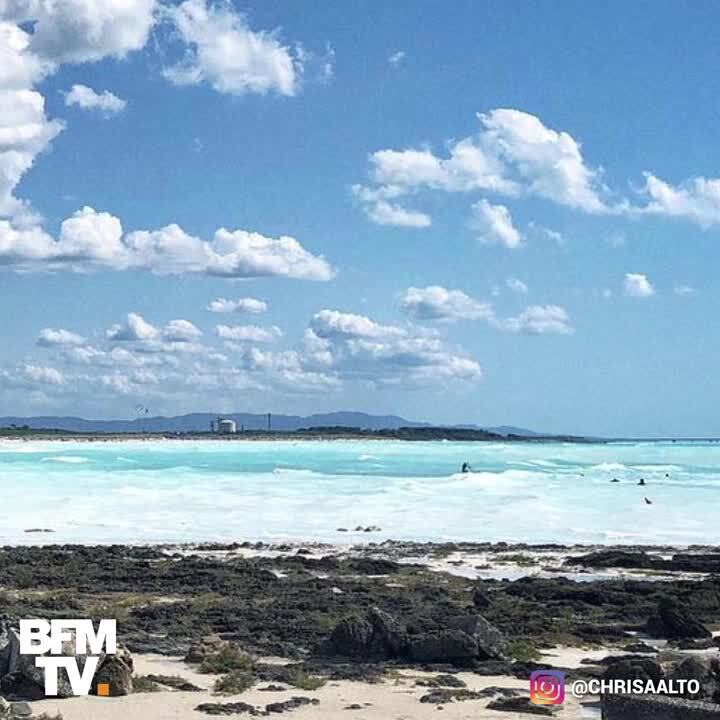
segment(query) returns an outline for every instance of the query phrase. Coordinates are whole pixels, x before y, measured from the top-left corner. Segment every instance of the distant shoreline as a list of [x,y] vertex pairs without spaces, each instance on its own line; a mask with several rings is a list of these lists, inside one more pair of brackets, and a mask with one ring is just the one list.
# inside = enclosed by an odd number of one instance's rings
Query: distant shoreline
[[363,431],[324,429],[267,432],[254,430],[229,434],[202,432],[142,432],[132,433],[76,432],[63,430],[37,429],[26,431],[15,431],[0,427],[0,440],[63,442],[75,441],[82,442],[176,441],[268,442],[270,442],[392,441],[413,442],[507,442],[527,444],[557,443],[594,444],[646,443],[674,443],[693,442],[720,443],[720,437],[644,438],[600,438],[566,435],[535,435],[531,436],[511,435],[505,436],[481,431],[437,428],[416,428],[376,431]]
[[253,430],[228,434],[201,432],[174,433],[170,432],[109,433],[97,432],[75,432],[63,430],[41,429],[20,430],[0,429],[0,440],[39,441],[82,441],[89,442],[175,440],[184,441],[266,442],[281,441],[397,441],[417,442],[428,441],[467,442],[506,442],[539,443],[560,442],[596,444],[609,442],[608,440],[573,436],[536,435],[530,436],[504,435],[478,430],[450,428],[405,428],[382,430],[362,430],[335,428],[311,428],[306,430],[269,432]]

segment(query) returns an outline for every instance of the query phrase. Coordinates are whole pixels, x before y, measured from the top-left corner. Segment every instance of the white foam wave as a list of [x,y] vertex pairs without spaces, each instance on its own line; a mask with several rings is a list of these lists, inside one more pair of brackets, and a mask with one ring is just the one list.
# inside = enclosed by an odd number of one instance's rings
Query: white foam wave
[[83,457],[75,456],[58,456],[56,457],[51,457],[43,458],[41,462],[53,462],[69,464],[83,464],[92,462],[91,459]]

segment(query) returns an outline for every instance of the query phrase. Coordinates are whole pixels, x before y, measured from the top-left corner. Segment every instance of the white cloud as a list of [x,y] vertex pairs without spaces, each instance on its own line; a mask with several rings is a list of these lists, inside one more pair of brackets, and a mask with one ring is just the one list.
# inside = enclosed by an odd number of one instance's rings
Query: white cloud
[[3,90],[0,86],[0,217],[26,214],[26,205],[15,197],[13,192],[23,176],[33,165],[38,155],[46,149],[52,140],[62,129],[62,123],[48,119],[45,113],[44,96],[32,89],[17,89]]
[[160,331],[154,326],[149,323],[140,315],[136,313],[129,313],[124,323],[112,326],[106,333],[107,340],[118,342],[129,342],[153,340],[159,337]]
[[56,71],[60,63],[95,61],[111,56],[119,58],[144,46],[154,19],[155,0],[1,0],[0,5],[0,217],[12,218],[16,224],[26,225],[35,216],[28,204],[16,198],[14,192],[21,179],[63,128],[61,121],[49,119],[45,112],[45,98],[34,88],[44,77]]
[[80,335],[64,329],[56,329],[46,328],[41,331],[37,340],[37,345],[44,347],[71,346],[79,346],[85,344],[85,339]]
[[481,134],[483,144],[500,157],[518,177],[527,193],[549,199],[559,204],[593,213],[603,212],[608,209],[602,198],[603,188],[600,184],[598,171],[587,166],[582,156],[579,143],[568,133],[547,128],[536,116],[513,109],[497,109],[478,116],[482,127]]
[[146,267],[156,272],[176,273],[186,271],[222,277],[265,277],[280,276],[316,280],[330,280],[334,275],[334,271],[324,258],[312,255],[294,238],[286,236],[275,239],[243,230],[230,231],[222,228],[217,231],[212,241],[204,242],[185,233],[175,224],[154,232],[141,231],[129,234],[125,241],[134,257],[134,261],[141,267]]
[[282,337],[283,333],[277,326],[263,327],[252,325],[237,326],[217,325],[216,329],[216,333],[218,337],[226,340],[238,342],[246,341],[255,342],[273,342]]
[[235,300],[231,300],[224,298],[218,298],[210,302],[207,307],[207,310],[214,313],[236,313],[260,314],[267,311],[268,307],[267,302],[251,297],[246,297]]
[[624,290],[626,295],[631,297],[642,298],[649,297],[655,294],[655,290],[645,274],[637,273],[626,273],[624,281]]
[[562,307],[554,305],[546,305],[544,306],[530,306],[517,316],[505,319],[496,319],[491,323],[498,329],[505,332],[539,335],[544,334],[569,334],[573,331],[567,311]]
[[316,280],[330,280],[335,272],[322,256],[311,255],[295,238],[285,236],[275,239],[243,230],[230,231],[223,228],[217,231],[210,242],[189,235],[176,225],[170,225],[155,231],[137,231],[124,235],[119,219],[109,214],[86,207],[64,221],[57,242],[38,227],[25,228],[15,227],[12,223],[0,221],[0,265],[25,271],[72,269],[79,270],[108,269],[119,270],[140,269],[159,274],[195,273],[230,278],[280,276]]
[[504,205],[494,205],[483,199],[472,206],[473,216],[470,226],[479,233],[479,240],[486,244],[499,244],[511,249],[518,249],[522,243],[522,234],[514,227],[509,210]]
[[493,316],[493,310],[491,305],[477,301],[460,290],[449,290],[440,286],[429,286],[424,288],[411,287],[406,290],[401,299],[401,309],[407,314],[419,320],[453,321],[463,319],[488,319]]
[[359,338],[384,338],[405,336],[406,332],[400,328],[379,324],[365,316],[326,309],[315,314],[311,322],[311,328],[316,335],[321,338],[344,338],[348,339]]
[[22,370],[25,377],[30,381],[41,384],[54,385],[62,385],[66,382],[63,374],[55,368],[42,366],[38,366],[30,364],[26,364]]
[[[160,353],[164,352],[198,353],[205,352],[203,346],[195,343],[204,333],[192,323],[183,319],[172,320],[160,329],[149,322],[138,313],[129,313],[124,322],[116,324],[106,331],[105,336],[112,343],[133,343],[134,349],[143,352]],[[134,365],[147,363],[137,363],[131,352],[115,347],[109,356],[113,363],[130,364]],[[95,363],[103,357],[91,348],[82,348],[88,355],[86,359]]]
[[165,70],[166,77],[175,84],[199,84],[205,82],[219,92],[234,94],[256,93],[263,94],[273,91],[282,95],[291,96],[297,94],[303,69],[303,51],[294,50],[282,44],[275,33],[251,30],[243,16],[234,11],[230,3],[207,4],[204,0],[187,0],[178,6],[166,8],[166,12],[187,47],[186,56],[181,62]]
[[406,58],[406,52],[401,50],[395,52],[388,57],[388,61],[391,65],[395,66],[403,62]]
[[696,293],[696,289],[690,286],[686,285],[676,285],[674,288],[674,292],[676,295],[685,296],[692,295]]
[[35,22],[30,49],[37,55],[56,63],[72,63],[93,62],[108,57],[124,58],[129,52],[139,50],[145,46],[150,30],[154,23],[155,0],[41,0],[37,2],[29,0],[23,4],[30,9],[26,16]]
[[173,343],[182,343],[193,342],[199,338],[204,334],[192,323],[183,319],[177,319],[169,322],[163,329],[163,338],[166,342]]
[[404,227],[424,228],[431,225],[431,218],[425,213],[406,209],[390,200],[403,194],[401,190],[388,186],[373,189],[357,184],[352,186],[353,195],[358,199],[368,217],[377,224]]
[[673,186],[650,173],[645,173],[646,183],[643,191],[651,199],[646,207],[642,208],[642,212],[667,216],[685,218],[705,228],[715,225],[720,224],[720,179],[699,177],[692,178],[677,186]]
[[529,293],[529,289],[526,283],[515,277],[508,277],[505,282],[507,287],[514,293],[524,295]]
[[377,224],[404,227],[424,228],[431,225],[431,219],[427,214],[417,211],[409,210],[395,204],[390,203],[386,201],[379,200],[367,208],[368,217]]
[[582,155],[579,144],[570,134],[548,128],[536,116],[513,109],[496,109],[478,116],[480,128],[476,135],[448,143],[447,157],[439,157],[431,149],[379,150],[370,156],[370,176],[373,186],[356,190],[370,219],[381,223],[385,215],[375,212],[375,204],[388,203],[388,195],[398,198],[424,189],[449,192],[490,191],[509,196],[528,195],[543,197],[561,205],[591,213],[603,213],[615,211],[606,201],[607,190],[600,180],[600,171],[587,165]]
[[80,84],[75,84],[65,95],[65,106],[71,106],[76,105],[81,108],[87,110],[98,110],[106,116],[121,112],[126,108],[127,102],[106,90],[99,94],[91,88]]
[[334,310],[323,310],[313,317],[305,340],[309,351],[308,360],[316,360],[323,367],[329,368],[346,380],[364,381],[377,385],[385,385],[415,387],[450,381],[478,381],[482,376],[480,365],[474,360],[448,347],[440,338],[415,329],[380,324],[366,316]]

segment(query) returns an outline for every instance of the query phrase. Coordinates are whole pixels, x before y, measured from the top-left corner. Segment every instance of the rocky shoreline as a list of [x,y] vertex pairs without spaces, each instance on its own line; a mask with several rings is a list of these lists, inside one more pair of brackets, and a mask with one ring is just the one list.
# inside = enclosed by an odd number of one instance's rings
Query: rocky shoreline
[[[0,549],[0,693],[12,701],[33,700],[25,676],[3,664],[8,635],[21,617],[118,619],[118,636],[132,655],[184,658],[194,669],[215,661],[214,671],[233,690],[243,687],[230,702],[215,698],[197,704],[188,718],[208,714],[313,713],[313,691],[321,698],[324,683],[382,684],[407,671],[431,674],[418,699],[424,705],[486,712],[509,718],[540,709],[529,705],[527,690],[474,689],[452,677],[503,678],[526,682],[533,669],[563,669],[569,679],[599,677],[699,677],[704,700],[720,703],[717,632],[720,628],[720,550],[713,548],[604,548],[465,543],[437,545],[386,542],[353,547],[243,543],[188,546],[84,546],[8,547]],[[245,689],[264,684],[306,692],[277,701],[243,708]],[[118,695],[150,685],[179,695],[191,691],[137,674]],[[569,667],[557,655],[557,648],[571,649],[578,661]],[[344,711],[342,717],[374,718],[363,707]]]

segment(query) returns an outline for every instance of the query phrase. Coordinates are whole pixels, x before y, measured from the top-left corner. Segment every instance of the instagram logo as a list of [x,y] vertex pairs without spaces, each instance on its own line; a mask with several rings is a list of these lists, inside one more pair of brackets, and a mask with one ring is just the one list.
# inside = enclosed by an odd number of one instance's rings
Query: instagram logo
[[551,670],[542,670],[533,672],[530,677],[530,699],[532,704],[539,705],[559,705],[563,703],[565,698],[565,678],[562,672]]

